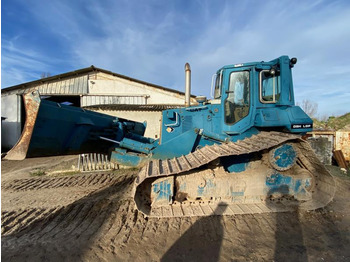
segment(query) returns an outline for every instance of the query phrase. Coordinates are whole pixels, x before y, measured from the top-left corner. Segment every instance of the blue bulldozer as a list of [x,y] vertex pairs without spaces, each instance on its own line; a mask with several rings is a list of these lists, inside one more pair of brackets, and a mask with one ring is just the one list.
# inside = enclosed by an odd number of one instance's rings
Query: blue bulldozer
[[292,70],[298,59],[283,56],[268,62],[258,62],[244,63],[225,66],[218,70],[213,79],[212,90],[213,99],[209,100],[202,96],[198,97],[196,105],[190,105],[190,66],[186,64],[186,95],[185,107],[162,111],[161,136],[158,140],[144,137],[146,124],[127,120],[49,101],[40,99],[40,95],[35,91],[23,95],[27,116],[22,136],[12,150],[8,152],[6,159],[21,159],[28,157],[96,152],[109,154],[111,161],[120,165],[138,167],[140,171],[135,179],[133,195],[137,209],[147,216],[157,217],[206,216],[215,213],[227,215],[284,211],[297,208],[307,210],[312,210],[326,206],[333,198],[335,187],[334,179],[317,158],[307,142],[302,139],[302,135],[312,130],[313,122],[301,108],[295,105],[292,75]]

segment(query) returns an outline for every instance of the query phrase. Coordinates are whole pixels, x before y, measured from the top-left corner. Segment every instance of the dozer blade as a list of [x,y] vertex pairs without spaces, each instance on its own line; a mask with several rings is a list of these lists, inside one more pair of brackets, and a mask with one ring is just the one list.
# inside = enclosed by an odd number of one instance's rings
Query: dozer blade
[[[89,153],[103,153],[107,154],[109,149],[113,144],[110,142],[100,139],[100,136],[108,138],[114,138],[117,132],[121,131],[117,126],[123,122],[131,122],[131,121],[120,119],[116,117],[95,112],[46,100],[41,100],[39,93],[36,91],[23,95],[26,117],[24,128],[21,137],[15,146],[6,154],[5,159],[12,160],[22,160],[27,157],[37,157]],[[142,123],[133,122],[134,130],[130,130],[137,134],[143,135],[144,127]]]
[[41,100],[38,92],[33,92],[27,94],[23,96],[26,115],[26,119],[22,133],[20,138],[13,148],[6,154],[5,159],[12,160],[21,160],[25,159],[27,154],[31,139],[34,127],[37,117]]
[[[335,182],[333,178],[317,158],[308,143],[295,135],[276,132],[262,132],[238,142],[204,147],[182,157],[164,160],[153,160],[141,170],[135,181],[134,198],[137,208],[148,217],[172,217],[247,214],[270,212],[283,212],[297,209],[312,210],[326,206],[334,198],[335,188]],[[246,161],[243,169],[240,163],[236,165],[236,171],[227,171],[223,164],[228,161],[235,162]]]

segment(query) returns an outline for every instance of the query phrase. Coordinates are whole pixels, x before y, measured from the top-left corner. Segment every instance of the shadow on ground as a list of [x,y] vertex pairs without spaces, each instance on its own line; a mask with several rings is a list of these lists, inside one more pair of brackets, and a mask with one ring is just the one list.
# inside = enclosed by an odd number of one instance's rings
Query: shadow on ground
[[[162,261],[219,261],[220,255],[220,251],[224,235],[224,228],[221,221],[223,217],[215,215],[226,210],[227,206],[223,204],[220,206],[225,208],[218,208],[213,212],[213,216],[205,217],[199,219],[178,239],[164,255],[161,260]],[[216,234],[210,238],[206,237],[203,233],[205,231],[212,230],[213,227]],[[209,229],[208,225],[213,226]]]

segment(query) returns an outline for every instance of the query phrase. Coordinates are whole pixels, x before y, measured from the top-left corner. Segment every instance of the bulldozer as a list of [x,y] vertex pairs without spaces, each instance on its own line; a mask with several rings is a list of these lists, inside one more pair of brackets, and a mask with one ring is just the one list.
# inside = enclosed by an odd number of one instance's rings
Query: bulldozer
[[219,69],[213,77],[212,86],[212,100],[202,96],[197,97],[197,104],[190,105],[190,86],[191,70],[189,64],[185,65],[186,82],[185,107],[162,111],[161,136],[158,140],[144,137],[146,123],[141,123],[40,99],[40,94],[35,91],[23,95],[26,112],[26,121],[22,135],[17,144],[7,154],[6,159],[22,159],[29,157],[83,153],[90,152],[108,153],[111,161],[124,166],[140,167],[140,171],[135,179],[133,196],[137,209],[146,216],[158,217],[207,216],[214,212],[218,215],[228,215],[270,212],[280,212],[297,209],[312,210],[324,207],[334,198],[335,182],[333,178],[317,158],[307,142],[301,138],[307,132],[312,131],[313,121],[299,106],[295,106],[292,71],[298,59],[282,56],[268,62],[254,62],[228,65]]

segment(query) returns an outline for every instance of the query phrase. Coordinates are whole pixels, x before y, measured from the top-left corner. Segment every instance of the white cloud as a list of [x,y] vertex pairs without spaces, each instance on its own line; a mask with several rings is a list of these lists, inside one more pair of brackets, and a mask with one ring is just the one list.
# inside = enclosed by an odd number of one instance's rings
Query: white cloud
[[[298,57],[299,61],[293,72],[296,98],[300,101],[306,98],[318,103],[320,113],[350,111],[343,99],[348,97],[349,77],[350,67],[348,61],[350,34],[348,27],[350,23],[350,9],[347,1],[240,1],[226,1],[219,4],[209,1],[184,2],[134,1],[85,1],[83,6],[80,2],[62,1],[48,1],[44,6],[41,1],[21,2],[27,5],[33,18],[65,47],[67,63],[71,69],[93,65],[153,83],[181,90],[184,84],[184,64],[189,61],[192,67],[193,90],[195,94],[209,95],[212,74],[222,65],[244,62],[270,60],[284,54]],[[18,70],[12,77],[16,78],[21,70],[25,72],[19,82],[30,76],[32,67],[37,71],[56,66],[47,55],[39,52],[41,46],[26,46],[23,38],[12,39],[13,49],[3,49],[3,71]],[[19,49],[26,53],[22,59]],[[61,60],[58,64],[64,64]]]
[[48,72],[51,68],[50,64],[53,60],[49,61],[49,59],[43,56],[36,51],[21,45],[15,45],[13,41],[18,42],[20,37],[16,37],[10,41],[4,40],[2,42],[2,86],[9,86],[19,84],[25,82],[29,80],[35,80],[40,78],[40,74],[44,72]]

